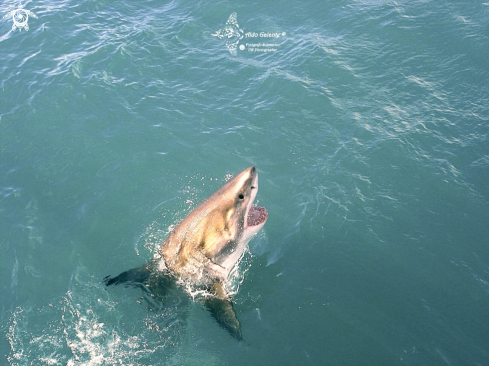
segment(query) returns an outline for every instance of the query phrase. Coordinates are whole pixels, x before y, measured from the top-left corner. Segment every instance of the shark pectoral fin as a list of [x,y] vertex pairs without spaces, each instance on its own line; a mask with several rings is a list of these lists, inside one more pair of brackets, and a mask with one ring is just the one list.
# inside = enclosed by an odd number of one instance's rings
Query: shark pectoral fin
[[149,277],[150,273],[148,269],[144,267],[135,268],[124,272],[114,277],[108,276],[103,279],[106,285],[106,286],[123,284],[134,285],[139,285],[143,283]]
[[211,288],[211,292],[214,296],[207,297],[204,302],[204,304],[218,324],[229,332],[232,336],[238,340],[242,340],[242,335],[239,321],[233,308],[230,298],[225,293],[220,282],[216,281]]
[[115,277],[108,276],[103,279],[106,285],[106,286],[124,284],[139,286],[145,283],[150,276],[154,270],[155,265],[154,261],[150,261],[141,267],[135,268],[124,272],[120,274]]

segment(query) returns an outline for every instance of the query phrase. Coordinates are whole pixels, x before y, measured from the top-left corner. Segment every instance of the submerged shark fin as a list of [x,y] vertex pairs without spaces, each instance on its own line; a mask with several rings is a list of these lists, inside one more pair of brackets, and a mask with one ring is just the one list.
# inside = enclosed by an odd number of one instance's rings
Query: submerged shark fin
[[208,297],[204,300],[204,304],[218,324],[229,332],[231,336],[238,340],[242,340],[242,335],[239,321],[233,308],[229,296],[225,293],[221,283],[217,281],[213,283],[210,291],[214,295]]
[[154,259],[140,267],[131,269],[127,271],[123,272],[118,275],[114,277],[108,276],[103,279],[106,285],[106,286],[123,284],[135,286],[137,287],[142,285],[147,286],[151,282],[158,282],[153,279],[156,273],[159,273],[158,269],[158,260]]
[[166,271],[162,271],[158,269],[158,260],[151,260],[141,267],[136,268],[123,272],[115,277],[107,276],[103,280],[107,286],[124,284],[126,287],[131,286],[142,289],[156,299],[163,300],[168,295],[175,294],[177,288],[175,278]]
[[148,279],[151,274],[151,271],[148,265],[144,265],[144,266],[132,269],[124,272],[114,277],[108,276],[103,279],[106,285],[107,286],[123,284],[132,285],[136,286],[141,285]]

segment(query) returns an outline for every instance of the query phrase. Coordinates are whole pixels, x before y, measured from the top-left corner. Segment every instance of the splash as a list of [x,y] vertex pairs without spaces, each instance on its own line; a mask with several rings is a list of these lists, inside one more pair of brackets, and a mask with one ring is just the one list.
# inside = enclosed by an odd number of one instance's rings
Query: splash
[[[128,303],[117,303],[111,300],[101,284],[94,283],[85,269],[79,268],[74,276],[72,288],[63,296],[40,308],[18,307],[10,314],[7,338],[10,345],[10,352],[7,356],[8,365],[17,366],[32,364],[41,365],[84,365],[88,366],[146,364],[152,360],[168,358],[171,354],[169,350],[183,342],[180,336],[181,326],[172,308],[158,313],[148,313],[146,309],[133,300]],[[128,318],[127,314],[134,314],[134,319]],[[124,313],[120,311],[121,304],[125,309]]]

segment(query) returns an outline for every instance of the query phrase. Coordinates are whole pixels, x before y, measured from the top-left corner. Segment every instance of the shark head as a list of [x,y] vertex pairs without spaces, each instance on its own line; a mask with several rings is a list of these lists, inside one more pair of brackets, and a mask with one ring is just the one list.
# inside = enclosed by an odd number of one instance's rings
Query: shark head
[[226,183],[213,195],[209,199],[217,197],[222,199],[221,201],[223,212],[226,212],[226,224],[233,240],[226,241],[224,240],[213,243],[209,243],[207,250],[213,262],[230,271],[235,264],[239,259],[245,250],[248,243],[260,230],[264,225],[268,217],[267,210],[263,207],[252,206],[258,192],[258,174],[255,167],[250,167],[234,177]]
[[188,279],[194,282],[205,282],[217,279],[225,279],[244,253],[251,238],[259,232],[266,222],[268,215],[266,208],[253,206],[253,202],[258,192],[258,174],[255,167],[249,167],[228,181],[213,194],[194,209],[179,223],[164,242],[161,251],[167,268],[183,279]]

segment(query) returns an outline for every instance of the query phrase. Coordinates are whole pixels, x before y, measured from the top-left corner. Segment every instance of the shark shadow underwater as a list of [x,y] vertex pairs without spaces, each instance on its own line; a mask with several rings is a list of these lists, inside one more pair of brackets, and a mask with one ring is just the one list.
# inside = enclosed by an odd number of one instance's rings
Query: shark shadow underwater
[[158,288],[157,292],[161,295],[166,291],[171,292],[181,283],[189,283],[196,287],[206,290],[210,295],[204,297],[204,304],[218,324],[229,332],[234,338],[241,340],[242,336],[240,324],[232,305],[231,299],[224,286],[232,269],[236,266],[246,249],[248,243],[264,225],[268,217],[267,209],[252,205],[258,190],[258,174],[255,167],[249,167],[229,180],[213,194],[194,209],[174,228],[163,242],[157,256],[141,267],[126,271],[115,277],[106,276],[104,280],[107,286],[123,284],[146,288],[150,290]]

